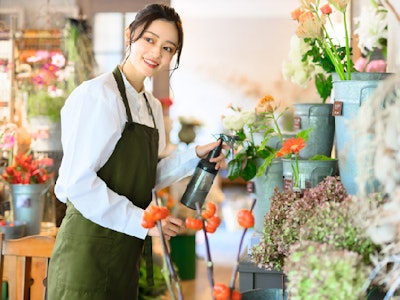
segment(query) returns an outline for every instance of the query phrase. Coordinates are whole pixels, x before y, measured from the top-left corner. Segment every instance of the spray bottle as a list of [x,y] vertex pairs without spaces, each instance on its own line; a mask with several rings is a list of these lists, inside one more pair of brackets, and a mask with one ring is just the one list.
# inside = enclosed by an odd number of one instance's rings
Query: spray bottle
[[215,177],[218,172],[215,168],[216,164],[209,161],[212,158],[218,157],[222,149],[222,143],[227,142],[233,150],[233,143],[236,137],[229,136],[224,134],[220,134],[219,140],[219,145],[211,151],[210,151],[206,159],[201,159],[197,166],[191,179],[181,199],[181,203],[190,208],[196,211],[196,203],[199,203],[199,206],[202,207],[212,185]]

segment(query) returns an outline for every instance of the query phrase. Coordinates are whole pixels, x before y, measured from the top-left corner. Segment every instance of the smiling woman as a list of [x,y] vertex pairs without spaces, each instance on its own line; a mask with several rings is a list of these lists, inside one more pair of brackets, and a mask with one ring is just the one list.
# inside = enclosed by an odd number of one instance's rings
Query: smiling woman
[[[145,90],[143,83],[146,77],[151,77],[164,72],[169,74],[171,60],[176,55],[175,68],[178,68],[183,42],[183,31],[180,18],[173,8],[160,4],[152,4],[139,11],[126,32],[126,54],[121,64],[117,65],[112,72],[107,72],[80,85],[70,94],[61,112],[63,157],[55,187],[55,193],[58,199],[67,205],[66,215],[60,227],[49,267],[49,299],[99,299],[137,299],[140,261],[144,250],[146,260],[151,263],[150,237],[160,235],[156,228],[146,229],[140,225],[142,216],[151,202],[153,189],[160,189],[190,174],[200,158],[204,158],[219,144],[215,142],[188,149],[183,153],[176,153],[159,161],[159,157],[166,145],[162,105],[150,91]],[[171,216],[162,221],[163,234],[168,238],[177,235],[184,227],[183,220]],[[226,157],[222,154],[210,160],[218,168]]]

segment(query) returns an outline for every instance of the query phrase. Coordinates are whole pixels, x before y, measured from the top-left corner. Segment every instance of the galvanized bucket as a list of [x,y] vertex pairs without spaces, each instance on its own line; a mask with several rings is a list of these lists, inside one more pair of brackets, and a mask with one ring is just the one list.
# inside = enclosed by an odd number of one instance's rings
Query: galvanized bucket
[[43,214],[44,202],[44,198],[49,186],[48,184],[11,184],[10,189],[12,197],[12,209],[14,213],[14,220],[22,222],[26,223],[25,232],[26,235],[35,235],[40,233],[41,225]]
[[280,289],[267,288],[265,289],[257,289],[246,291],[242,293],[242,300],[286,300],[288,297],[288,291]]
[[335,129],[335,118],[332,114],[333,104],[311,103],[298,103],[294,105],[294,129],[297,131],[313,128],[309,135],[309,137],[305,148],[300,151],[299,156],[304,159],[308,159],[316,155],[323,155],[330,157],[332,153]]
[[[358,147],[357,137],[351,129],[350,123],[357,117],[361,105],[370,97],[377,87],[380,82],[391,74],[389,73],[352,73],[352,80],[339,80],[334,77],[333,84],[334,107],[335,123],[335,133],[337,157],[339,161],[339,169],[341,180],[348,193],[355,196],[358,192],[356,181],[358,173],[356,155],[359,150]],[[365,187],[369,190],[374,189],[373,183],[370,187]],[[373,180],[368,182],[375,182]]]
[[258,177],[257,176],[253,179],[254,185],[254,191],[256,198],[256,202],[253,210],[253,214],[255,219],[255,223],[254,227],[255,233],[263,235],[264,222],[264,218],[270,209],[270,198],[273,194],[275,187],[278,187],[281,191],[283,187],[282,177],[283,175],[282,159],[274,159],[271,165],[266,169],[265,173]]
[[[298,163],[299,165],[299,188],[303,190],[308,189],[314,187],[320,183],[325,177],[329,176],[333,176],[337,174],[338,166],[338,159],[324,160],[309,160],[299,159]],[[292,167],[295,163],[295,159],[282,159],[283,167],[283,184],[285,190],[291,190],[293,186],[293,176]]]

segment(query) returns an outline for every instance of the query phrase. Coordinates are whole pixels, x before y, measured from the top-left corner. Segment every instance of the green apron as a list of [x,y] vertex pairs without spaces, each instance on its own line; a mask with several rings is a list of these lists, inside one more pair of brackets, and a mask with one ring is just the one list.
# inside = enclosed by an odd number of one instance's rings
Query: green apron
[[[126,299],[133,300],[138,299],[138,286],[140,261],[144,245],[144,240],[100,226],[82,216],[80,212],[73,206],[71,202],[67,200],[67,210],[57,235],[56,242],[50,262],[48,280],[48,300],[122,300]],[[98,172],[98,176],[104,180],[109,188],[117,193],[125,196],[135,205],[144,209],[149,205],[152,199],[152,189],[155,183],[158,154],[158,132],[151,109],[145,95],[144,96],[153,118],[154,128],[133,122],[126,95],[125,88],[120,70],[117,66],[113,73],[118,85],[126,110],[128,120],[120,138],[111,156],[104,166]]]

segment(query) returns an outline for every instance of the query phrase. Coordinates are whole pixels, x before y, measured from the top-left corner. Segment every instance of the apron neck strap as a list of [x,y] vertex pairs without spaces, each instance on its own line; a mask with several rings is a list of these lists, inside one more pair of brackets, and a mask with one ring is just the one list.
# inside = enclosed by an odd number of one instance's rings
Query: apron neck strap
[[122,76],[122,75],[118,66],[117,65],[113,71],[113,74],[115,79],[124,104],[128,120],[128,122],[133,122],[133,121],[127,98],[126,93],[124,82]]

